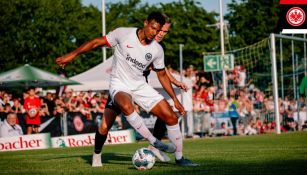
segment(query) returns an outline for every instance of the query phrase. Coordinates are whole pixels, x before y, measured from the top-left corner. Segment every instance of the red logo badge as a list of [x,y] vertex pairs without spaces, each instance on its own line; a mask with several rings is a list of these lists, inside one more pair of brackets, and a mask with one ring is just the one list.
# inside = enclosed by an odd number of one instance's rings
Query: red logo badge
[[292,7],[294,8],[289,9],[287,13],[286,18],[289,24],[293,26],[299,26],[304,23],[305,19],[305,13],[301,8],[297,7]]

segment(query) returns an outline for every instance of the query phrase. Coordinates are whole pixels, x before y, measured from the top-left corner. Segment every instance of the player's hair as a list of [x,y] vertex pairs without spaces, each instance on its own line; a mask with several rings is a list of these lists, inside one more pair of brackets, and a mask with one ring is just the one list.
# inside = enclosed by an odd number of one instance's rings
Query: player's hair
[[153,12],[149,14],[147,18],[147,21],[150,22],[153,20],[154,20],[162,26],[165,24],[165,17],[159,12]]
[[166,23],[171,23],[171,18],[168,14],[164,13],[162,13],[163,18],[164,16],[165,22]]

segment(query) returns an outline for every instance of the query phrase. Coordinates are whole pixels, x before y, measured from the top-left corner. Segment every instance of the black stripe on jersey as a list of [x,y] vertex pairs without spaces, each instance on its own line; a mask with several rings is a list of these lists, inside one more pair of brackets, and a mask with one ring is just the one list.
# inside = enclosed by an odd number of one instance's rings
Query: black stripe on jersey
[[158,69],[154,68],[153,70],[157,72],[164,70],[166,69],[164,68]]

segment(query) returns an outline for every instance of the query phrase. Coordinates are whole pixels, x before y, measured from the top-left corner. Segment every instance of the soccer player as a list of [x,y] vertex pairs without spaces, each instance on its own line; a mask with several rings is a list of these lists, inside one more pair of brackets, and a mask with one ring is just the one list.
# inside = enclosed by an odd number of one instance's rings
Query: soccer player
[[[104,46],[115,47],[112,71],[110,79],[110,84],[109,93],[113,102],[117,105],[124,114],[130,125],[145,138],[149,141],[151,145],[162,151],[169,152],[175,152],[175,155],[177,164],[185,166],[194,166],[195,164],[189,160],[182,157],[182,136],[179,128],[177,116],[164,98],[155,90],[151,86],[147,84],[143,75],[143,71],[151,64],[152,64],[163,87],[173,100],[175,106],[182,116],[185,112],[184,109],[177,98],[171,86],[170,80],[166,74],[164,63],[164,53],[162,48],[154,39],[166,21],[160,12],[152,12],[144,22],[144,27],[140,29],[134,28],[118,28],[104,36],[92,40],[84,44],[72,52],[56,59],[56,63],[63,67],[69,62],[79,55],[100,46]],[[158,117],[165,121],[169,138],[175,145],[175,149],[171,144],[167,145],[157,139],[153,136],[145,125],[142,118],[134,111],[134,106],[133,102],[135,102],[145,110],[152,113]]]
[[[95,136],[95,146],[93,155],[92,166],[94,167],[98,166],[102,166],[101,159],[101,151],[104,144],[107,138],[107,135],[109,130],[112,126],[113,125],[116,118],[121,112],[119,108],[114,104],[109,96],[106,105],[103,116],[102,121],[99,128],[97,130]],[[158,34],[156,35],[155,39],[157,42],[161,42],[168,32],[171,25],[171,20],[167,15],[163,14],[164,17],[166,22],[165,23],[162,27]],[[153,134],[157,139],[161,140],[166,130],[165,122],[159,118],[157,118],[154,129],[154,133]],[[163,152],[159,150],[152,146],[147,147],[163,162],[167,162],[171,159]],[[165,70],[166,72],[171,82],[171,83],[184,90],[187,91],[187,86],[183,83],[179,81],[176,80],[166,68]],[[143,74],[144,75],[146,79],[150,72],[150,70],[146,70]]]

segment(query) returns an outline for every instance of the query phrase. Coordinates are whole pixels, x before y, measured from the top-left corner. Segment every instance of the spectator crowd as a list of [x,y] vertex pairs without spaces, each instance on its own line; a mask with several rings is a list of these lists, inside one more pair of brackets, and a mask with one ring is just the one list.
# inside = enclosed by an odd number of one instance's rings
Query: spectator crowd
[[[247,72],[243,66],[237,65],[234,70],[227,73],[228,87],[227,93],[228,98],[224,99],[222,85],[221,81],[215,80],[214,82],[210,73],[206,73],[194,70],[194,66],[189,66],[184,72],[185,77],[192,81],[193,115],[193,123],[189,125],[193,130],[194,135],[187,135],[187,137],[201,136],[220,136],[261,134],[275,132],[276,125],[275,121],[273,96],[266,94],[252,84],[252,81],[248,79]],[[63,94],[59,96],[51,92],[47,92],[43,95],[41,91],[36,88],[31,87],[20,96],[13,94],[6,90],[0,90],[0,117],[1,121],[0,130],[0,137],[5,137],[26,134],[38,133],[41,119],[53,117],[61,118],[64,112],[78,112],[85,120],[93,120],[92,113],[103,113],[106,103],[108,95],[107,91],[98,92],[88,91],[75,92],[71,90],[66,90]],[[278,101],[281,125],[282,132],[286,132],[303,130],[307,130],[307,124],[305,100],[302,96],[297,100],[287,95],[285,98]],[[117,121],[118,128],[124,128],[120,116]],[[178,73],[169,67],[169,71],[173,73]],[[20,127],[21,123],[25,123],[25,128]]]

